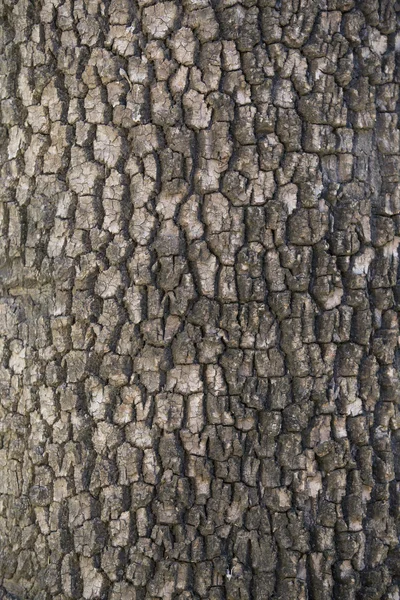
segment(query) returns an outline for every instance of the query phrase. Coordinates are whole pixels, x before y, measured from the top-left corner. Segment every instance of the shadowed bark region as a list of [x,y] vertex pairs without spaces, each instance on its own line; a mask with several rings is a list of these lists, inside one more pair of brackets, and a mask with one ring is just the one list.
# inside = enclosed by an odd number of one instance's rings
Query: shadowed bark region
[[35,600],[400,600],[400,461],[399,244],[400,240],[399,51],[399,3],[389,0],[2,0],[0,7],[0,580],[0,599]]

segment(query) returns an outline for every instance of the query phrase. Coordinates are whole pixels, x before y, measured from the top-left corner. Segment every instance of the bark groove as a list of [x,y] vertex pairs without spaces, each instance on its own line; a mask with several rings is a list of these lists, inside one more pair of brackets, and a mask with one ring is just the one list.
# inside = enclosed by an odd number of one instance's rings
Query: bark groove
[[0,569],[1,597],[35,600],[400,600],[399,244],[400,240],[399,51],[398,3],[393,0],[192,0],[3,0],[1,4],[0,123]]

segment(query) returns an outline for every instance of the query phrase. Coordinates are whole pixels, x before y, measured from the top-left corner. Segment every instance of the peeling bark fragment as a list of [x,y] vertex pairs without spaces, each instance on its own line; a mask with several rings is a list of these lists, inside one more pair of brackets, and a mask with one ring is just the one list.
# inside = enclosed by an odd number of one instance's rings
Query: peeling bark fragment
[[141,125],[133,128],[130,134],[131,141],[133,150],[136,155],[142,158],[148,154],[150,154],[153,150],[158,148],[158,141],[157,136],[156,129],[154,125],[149,124],[147,125]]
[[183,98],[183,104],[185,111],[185,118],[187,125],[197,131],[201,129],[207,128],[210,122],[211,114],[211,110],[208,109],[202,94],[195,91],[195,90],[191,90],[185,94]]
[[172,31],[177,14],[177,6],[172,2],[163,2],[143,9],[143,29],[146,34],[155,39],[164,39]]
[[116,131],[110,127],[98,125],[96,129],[96,138],[93,143],[94,153],[95,159],[111,168],[115,166],[121,153],[121,140]]

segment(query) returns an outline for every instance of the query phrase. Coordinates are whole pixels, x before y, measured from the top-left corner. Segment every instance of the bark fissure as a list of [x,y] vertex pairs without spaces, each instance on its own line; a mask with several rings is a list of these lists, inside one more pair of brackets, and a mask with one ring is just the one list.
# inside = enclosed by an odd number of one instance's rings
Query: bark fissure
[[275,600],[400,599],[399,243],[400,239],[400,195],[398,5],[394,0],[241,0],[164,0],[3,0],[1,7],[0,150],[0,597],[37,600]]

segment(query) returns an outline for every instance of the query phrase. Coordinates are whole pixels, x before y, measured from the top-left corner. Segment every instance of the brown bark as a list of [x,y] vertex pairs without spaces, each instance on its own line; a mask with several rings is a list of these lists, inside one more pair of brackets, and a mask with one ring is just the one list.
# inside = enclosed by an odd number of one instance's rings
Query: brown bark
[[20,600],[200,600],[398,600],[400,592],[399,262],[400,192],[398,32],[395,0],[242,0],[191,0],[156,2],[152,0],[2,0],[1,13],[0,105],[1,109],[0,368],[0,583]]

